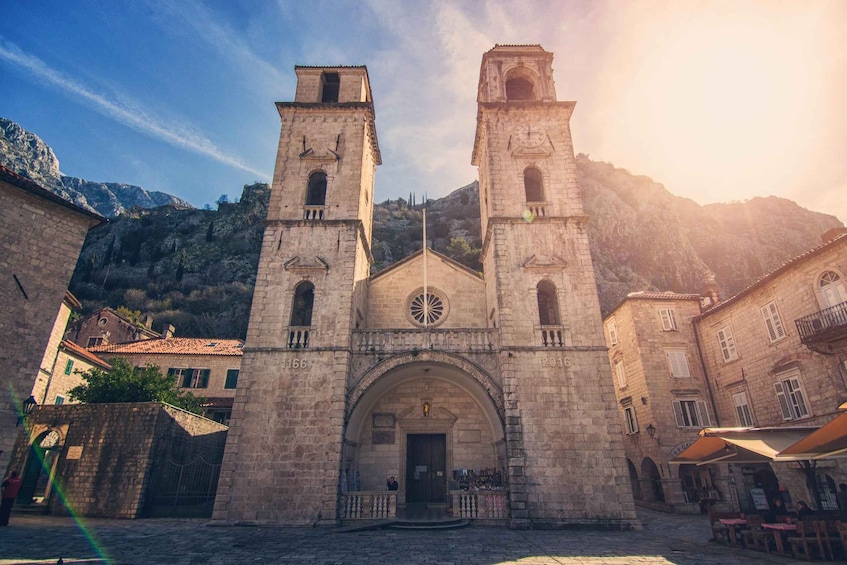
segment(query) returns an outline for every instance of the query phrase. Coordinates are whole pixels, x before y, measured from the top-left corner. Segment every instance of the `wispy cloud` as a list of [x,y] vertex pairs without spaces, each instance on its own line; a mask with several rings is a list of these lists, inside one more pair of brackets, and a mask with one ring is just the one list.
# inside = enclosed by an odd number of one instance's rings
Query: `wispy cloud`
[[141,105],[126,98],[120,101],[112,99],[64,75],[37,58],[24,52],[15,45],[0,37],[0,59],[17,66],[37,78],[43,80],[100,113],[141,133],[163,141],[173,146],[203,155],[221,163],[253,174],[263,179],[269,178],[267,172],[260,171],[245,163],[236,156],[229,154],[216,146],[212,141],[183,124],[167,121],[143,109]]

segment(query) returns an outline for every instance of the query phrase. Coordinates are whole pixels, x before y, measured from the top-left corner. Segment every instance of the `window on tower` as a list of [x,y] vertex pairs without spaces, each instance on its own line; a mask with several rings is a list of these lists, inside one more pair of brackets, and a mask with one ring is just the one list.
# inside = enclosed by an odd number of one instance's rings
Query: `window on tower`
[[327,182],[327,177],[325,173],[321,172],[316,172],[311,174],[309,178],[306,202],[306,206],[321,206],[325,205]]
[[557,296],[555,287],[550,281],[541,281],[537,287],[537,297],[540,321],[541,326],[557,326],[561,324],[560,320]]
[[290,326],[299,327],[307,327],[311,326],[311,322],[314,299],[314,286],[311,282],[304,281],[297,285],[293,301],[290,322]]
[[506,80],[506,94],[507,100],[513,101],[530,100],[535,100],[533,83],[523,77],[517,77]]
[[528,167],[524,172],[524,181],[526,200],[528,202],[544,202],[542,173],[536,167]]
[[332,72],[324,72],[322,78],[322,87],[321,102],[328,103],[337,103],[339,98],[340,80],[338,73]]

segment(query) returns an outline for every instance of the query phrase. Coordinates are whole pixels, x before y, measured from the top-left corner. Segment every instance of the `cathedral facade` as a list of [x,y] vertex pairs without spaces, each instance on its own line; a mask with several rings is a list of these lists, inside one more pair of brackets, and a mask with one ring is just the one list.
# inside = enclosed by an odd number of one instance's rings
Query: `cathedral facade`
[[[333,524],[344,518],[392,516],[415,504],[442,508],[456,516],[493,519],[517,527],[634,527],[636,519],[604,338],[569,125],[575,102],[558,102],[552,74],[552,54],[537,46],[497,46],[483,55],[478,90],[478,117],[472,163],[479,168],[483,275],[426,248],[374,275],[370,275],[374,173],[381,160],[368,74],[365,67],[295,67],[298,79],[295,101],[278,103],[281,131],[270,204],[247,337],[213,518],[217,522],[300,525]],[[395,476],[397,491],[385,486]]]

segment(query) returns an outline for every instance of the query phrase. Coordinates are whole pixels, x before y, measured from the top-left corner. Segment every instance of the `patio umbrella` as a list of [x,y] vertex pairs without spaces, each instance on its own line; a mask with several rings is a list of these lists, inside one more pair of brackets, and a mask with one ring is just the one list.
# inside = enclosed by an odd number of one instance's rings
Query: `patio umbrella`
[[784,461],[801,461],[809,458],[804,456],[784,455],[780,452],[804,438],[816,428],[809,427],[783,427],[781,428],[706,428],[700,431],[700,438],[669,462],[673,464],[683,464],[692,463],[698,465],[721,462],[726,463],[764,463]]

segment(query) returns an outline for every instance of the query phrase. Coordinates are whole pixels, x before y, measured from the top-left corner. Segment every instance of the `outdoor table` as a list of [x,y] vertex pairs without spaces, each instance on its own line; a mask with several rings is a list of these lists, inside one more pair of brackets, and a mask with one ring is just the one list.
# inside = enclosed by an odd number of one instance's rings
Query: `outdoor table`
[[736,545],[736,527],[742,526],[746,526],[748,520],[741,518],[721,518],[719,520],[721,524],[728,526],[729,530],[729,536],[728,536],[730,545]]
[[786,553],[784,549],[783,536],[788,532],[792,532],[797,530],[796,525],[784,523],[763,523],[762,526],[765,529],[772,530],[776,547],[778,553],[785,555]]

